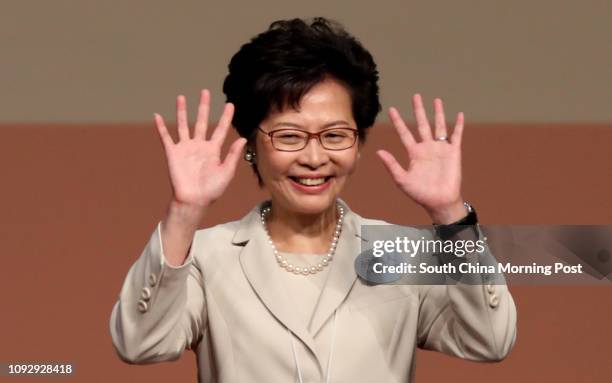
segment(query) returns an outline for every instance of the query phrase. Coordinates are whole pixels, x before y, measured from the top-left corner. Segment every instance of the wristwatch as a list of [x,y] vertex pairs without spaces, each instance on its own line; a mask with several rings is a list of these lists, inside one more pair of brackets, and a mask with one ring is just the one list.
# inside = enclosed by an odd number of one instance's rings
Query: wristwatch
[[463,230],[470,228],[475,231],[474,232],[477,238],[478,234],[477,227],[478,221],[476,212],[472,205],[464,201],[464,206],[466,207],[468,214],[463,218],[453,223],[445,225],[441,225],[433,224],[435,232],[440,239],[445,240],[449,240],[453,238],[457,233]]

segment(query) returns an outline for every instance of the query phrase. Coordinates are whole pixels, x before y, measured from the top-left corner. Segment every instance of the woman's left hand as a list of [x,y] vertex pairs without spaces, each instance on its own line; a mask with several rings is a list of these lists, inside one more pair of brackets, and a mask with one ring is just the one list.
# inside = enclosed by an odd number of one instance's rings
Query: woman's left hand
[[404,169],[398,162],[392,154],[385,150],[378,150],[377,153],[399,188],[428,212],[435,224],[449,224],[459,220],[467,214],[461,194],[461,143],[464,124],[464,118],[463,113],[458,113],[456,124],[450,137],[447,131],[442,102],[439,98],[434,100],[435,125],[433,135],[420,95],[416,93],[413,97],[413,106],[419,134],[421,141],[417,142],[400,115],[396,108],[390,108],[389,115],[404,147],[409,160],[408,168]]

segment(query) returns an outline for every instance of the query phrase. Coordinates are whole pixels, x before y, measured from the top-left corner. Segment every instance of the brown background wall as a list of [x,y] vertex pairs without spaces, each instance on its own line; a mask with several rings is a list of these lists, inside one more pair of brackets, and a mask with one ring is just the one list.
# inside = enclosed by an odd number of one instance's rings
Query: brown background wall
[[[113,352],[109,331],[109,316],[129,267],[136,260],[159,219],[163,216],[170,191],[162,149],[152,124],[114,126],[81,124],[69,126],[55,125],[3,125],[0,143],[0,173],[2,177],[2,197],[0,290],[2,294],[0,361],[73,361],[78,371],[70,381],[87,382],[134,381],[161,382],[196,381],[195,355],[187,351],[178,362],[146,366],[124,365]],[[467,126],[464,153],[464,196],[477,207],[483,223],[612,224],[609,200],[612,190],[612,166],[608,156],[612,125],[525,125]],[[609,349],[612,339],[609,327],[612,286],[511,286],[518,308],[518,341],[511,355],[501,364],[477,364],[429,352],[419,352],[417,374],[419,382],[461,381],[482,382],[550,381],[555,382],[607,382],[612,374]],[[382,146],[400,155],[394,130],[382,124],[373,130],[357,171],[343,196],[359,214],[401,224],[428,224],[425,214],[397,190],[373,152]],[[202,227],[237,219],[265,195],[257,192],[254,178],[243,161],[226,195],[214,205]]]

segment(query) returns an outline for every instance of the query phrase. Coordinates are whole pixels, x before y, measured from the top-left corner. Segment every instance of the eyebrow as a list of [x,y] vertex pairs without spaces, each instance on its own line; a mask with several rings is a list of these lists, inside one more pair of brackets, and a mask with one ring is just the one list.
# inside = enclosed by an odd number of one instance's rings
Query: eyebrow
[[[272,128],[283,126],[284,126],[303,129],[305,128],[301,125],[296,123],[280,121],[272,125]],[[350,125],[347,121],[341,120],[336,120],[323,125],[323,129],[338,125],[345,125],[350,126]]]

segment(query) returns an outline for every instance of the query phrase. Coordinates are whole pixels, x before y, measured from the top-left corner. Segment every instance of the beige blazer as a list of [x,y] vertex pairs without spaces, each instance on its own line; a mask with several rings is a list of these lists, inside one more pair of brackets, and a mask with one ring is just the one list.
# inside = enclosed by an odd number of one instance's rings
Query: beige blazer
[[[294,301],[290,298],[279,279],[273,277],[279,270],[260,220],[261,202],[241,219],[196,231],[185,265],[173,267],[165,263],[158,224],[140,256],[129,271],[110,317],[110,330],[114,347],[120,358],[127,363],[145,364],[178,359],[185,349],[192,349],[197,353],[199,382],[300,382],[324,382],[329,372],[329,382],[412,382],[415,370],[415,348],[420,347],[476,361],[499,361],[505,357],[514,344],[516,331],[516,308],[506,285],[367,285],[357,276],[352,262],[369,240],[361,235],[360,225],[387,224],[383,221],[364,218],[349,209],[345,201],[339,199],[345,210],[344,225],[325,286],[309,322],[298,316]],[[415,240],[424,233],[414,229]]]

